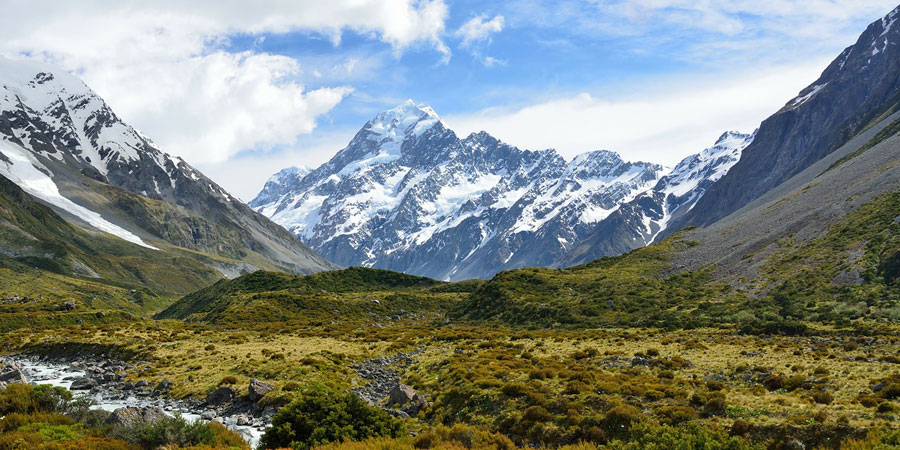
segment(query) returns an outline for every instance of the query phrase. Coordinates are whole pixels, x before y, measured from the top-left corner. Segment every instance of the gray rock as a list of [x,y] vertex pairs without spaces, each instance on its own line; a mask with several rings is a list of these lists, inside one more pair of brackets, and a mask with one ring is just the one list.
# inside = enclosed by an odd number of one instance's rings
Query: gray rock
[[173,384],[170,380],[166,379],[162,379],[164,380],[160,381],[154,390],[155,393],[163,393],[168,392],[171,388]]
[[215,412],[211,410],[207,410],[201,413],[201,419],[211,421],[209,420],[213,420],[216,416]]
[[226,386],[221,386],[209,392],[206,397],[206,403],[213,406],[218,406],[231,401],[235,398],[237,393],[232,387]]
[[93,388],[98,386],[97,381],[92,378],[86,377],[82,377],[74,380],[70,388],[70,390],[74,391],[79,390],[89,390]]
[[106,421],[107,424],[126,426],[126,427],[138,424],[149,424],[168,417],[162,409],[153,407],[127,407],[121,408],[115,410]]
[[399,405],[404,405],[411,402],[417,394],[414,388],[407,385],[399,384],[392,389],[388,397],[388,406]]
[[252,424],[250,417],[246,414],[238,414],[235,418],[235,424],[239,426],[248,426]]
[[256,379],[251,379],[248,390],[249,399],[254,402],[257,402],[265,396],[269,392],[275,389],[274,385],[260,381]]
[[71,311],[75,309],[77,304],[73,301],[67,301],[61,305],[63,310],[67,311]]
[[16,383],[26,383],[26,380],[19,366],[15,364],[7,364],[0,368],[0,381],[5,385]]

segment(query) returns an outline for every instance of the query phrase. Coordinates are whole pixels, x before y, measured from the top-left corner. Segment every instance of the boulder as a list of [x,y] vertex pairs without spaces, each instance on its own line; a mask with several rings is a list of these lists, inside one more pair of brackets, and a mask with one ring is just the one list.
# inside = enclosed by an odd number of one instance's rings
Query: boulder
[[388,396],[388,406],[399,405],[404,405],[412,401],[417,393],[412,387],[403,384],[399,384],[392,389]]
[[15,364],[8,364],[0,367],[0,382],[4,385],[15,383],[26,383],[26,379],[19,366]]
[[269,392],[277,388],[274,385],[260,381],[256,379],[251,379],[249,386],[248,393],[249,399],[254,402],[257,402],[265,396]]
[[97,381],[92,378],[86,377],[82,377],[74,380],[70,388],[70,390],[74,391],[79,390],[89,390],[93,388],[98,386]]
[[67,301],[62,304],[62,309],[66,311],[71,311],[75,309],[77,304],[73,301]]
[[168,417],[162,409],[153,407],[126,407],[114,410],[106,421],[107,424],[115,425],[119,425],[127,427],[140,424],[149,424]]
[[218,406],[231,401],[236,397],[236,391],[231,387],[227,386],[223,386],[212,390],[206,395],[206,403],[213,406]]
[[173,384],[170,380],[166,379],[163,379],[163,380],[159,382],[154,390],[154,393],[159,394],[165,393],[169,391],[171,388]]

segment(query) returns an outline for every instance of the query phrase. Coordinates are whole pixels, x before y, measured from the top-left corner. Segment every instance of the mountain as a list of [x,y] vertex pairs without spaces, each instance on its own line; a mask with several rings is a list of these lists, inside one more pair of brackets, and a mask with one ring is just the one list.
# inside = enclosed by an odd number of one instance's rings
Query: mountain
[[836,150],[850,139],[898,109],[900,101],[900,27],[896,22],[900,16],[900,6],[881,19],[870,24],[854,45],[848,47],[827,67],[819,78],[777,112],[762,123],[753,143],[747,147],[739,163],[702,197],[694,209],[673,227],[672,231],[690,225],[702,226],[709,225],[735,211]]
[[[510,146],[481,131],[461,139],[447,128],[432,108],[409,101],[373,117],[334,158],[309,173],[288,168],[272,177],[250,205],[289,230],[322,255],[341,265],[378,267],[446,280],[490,277],[498,271],[531,265],[557,265],[570,250],[604,223],[623,204],[628,204],[656,185],[663,196],[654,200],[668,205],[659,214],[673,214],[677,202],[693,204],[710,182],[702,178],[721,176],[712,166],[727,170],[730,157],[696,156],[696,160],[684,161],[667,181],[660,180],[666,171],[660,165],[642,162],[627,162],[614,152],[600,150],[581,154],[568,162],[553,150],[527,151]],[[645,244],[653,235],[641,221],[639,230],[628,230],[642,238],[609,248],[609,254],[617,254]],[[730,141],[721,145],[734,154],[736,143]],[[659,216],[654,227],[665,226],[665,217]]]
[[668,228],[669,224],[688,213],[711,187],[737,163],[743,150],[753,141],[755,135],[730,131],[723,134],[712,147],[684,159],[650,189],[624,204],[602,221],[570,251],[553,266],[564,267],[585,263],[604,256],[621,254],[652,243]]
[[[42,63],[0,59],[0,173],[69,222],[94,233],[108,233],[135,245],[164,254],[172,251],[193,253],[213,271],[227,277],[262,268],[308,273],[337,267],[312,252],[294,237],[235,198],[180,158],[168,156],[151,141],[120,119],[100,97],[74,76]],[[0,239],[0,249],[15,247],[18,243]],[[89,267],[87,272],[102,272]]]

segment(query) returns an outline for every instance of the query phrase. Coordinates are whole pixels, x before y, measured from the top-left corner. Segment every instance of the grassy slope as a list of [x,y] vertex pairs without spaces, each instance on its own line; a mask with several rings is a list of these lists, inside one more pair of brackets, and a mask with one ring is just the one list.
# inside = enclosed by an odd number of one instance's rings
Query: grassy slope
[[[0,311],[9,314],[56,310],[61,302],[72,300],[91,310],[118,310],[136,314],[162,309],[170,299],[214,282],[222,276],[208,264],[235,262],[154,242],[161,250],[146,249],[105,234],[87,232],[68,223],[53,211],[33,198],[7,179],[0,177],[0,247],[3,251],[0,257],[0,297],[18,297],[25,301],[4,303]],[[18,321],[4,319],[5,326]]]
[[305,320],[320,321],[349,318],[361,319],[366,317],[391,316],[402,310],[419,314],[441,311],[463,294],[447,288],[447,284],[427,278],[407,275],[391,271],[361,268],[349,268],[306,276],[293,276],[285,274],[261,271],[231,280],[223,280],[209,287],[188,295],[158,314],[158,318],[195,319],[218,323],[228,322]]

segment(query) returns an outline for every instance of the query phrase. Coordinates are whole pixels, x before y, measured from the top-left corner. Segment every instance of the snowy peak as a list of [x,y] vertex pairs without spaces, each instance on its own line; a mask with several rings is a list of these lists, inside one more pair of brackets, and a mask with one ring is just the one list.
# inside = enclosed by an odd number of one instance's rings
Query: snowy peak
[[[440,118],[430,106],[416,103],[410,99],[392,109],[379,113],[362,128],[371,134],[367,137],[382,144],[400,143],[410,136],[418,136],[440,122]],[[395,149],[399,151],[399,146]]]
[[294,183],[290,169],[275,175],[250,205],[289,230],[320,253],[342,265],[373,266],[445,279],[459,279],[490,276],[500,270],[536,264],[548,264],[624,203],[656,185],[664,169],[656,164],[624,161],[617,153],[605,150],[587,152],[567,161],[554,150],[527,151],[506,144],[484,132],[474,133],[462,139],[445,127],[431,108],[408,101],[369,120],[349,144],[326,163]]

